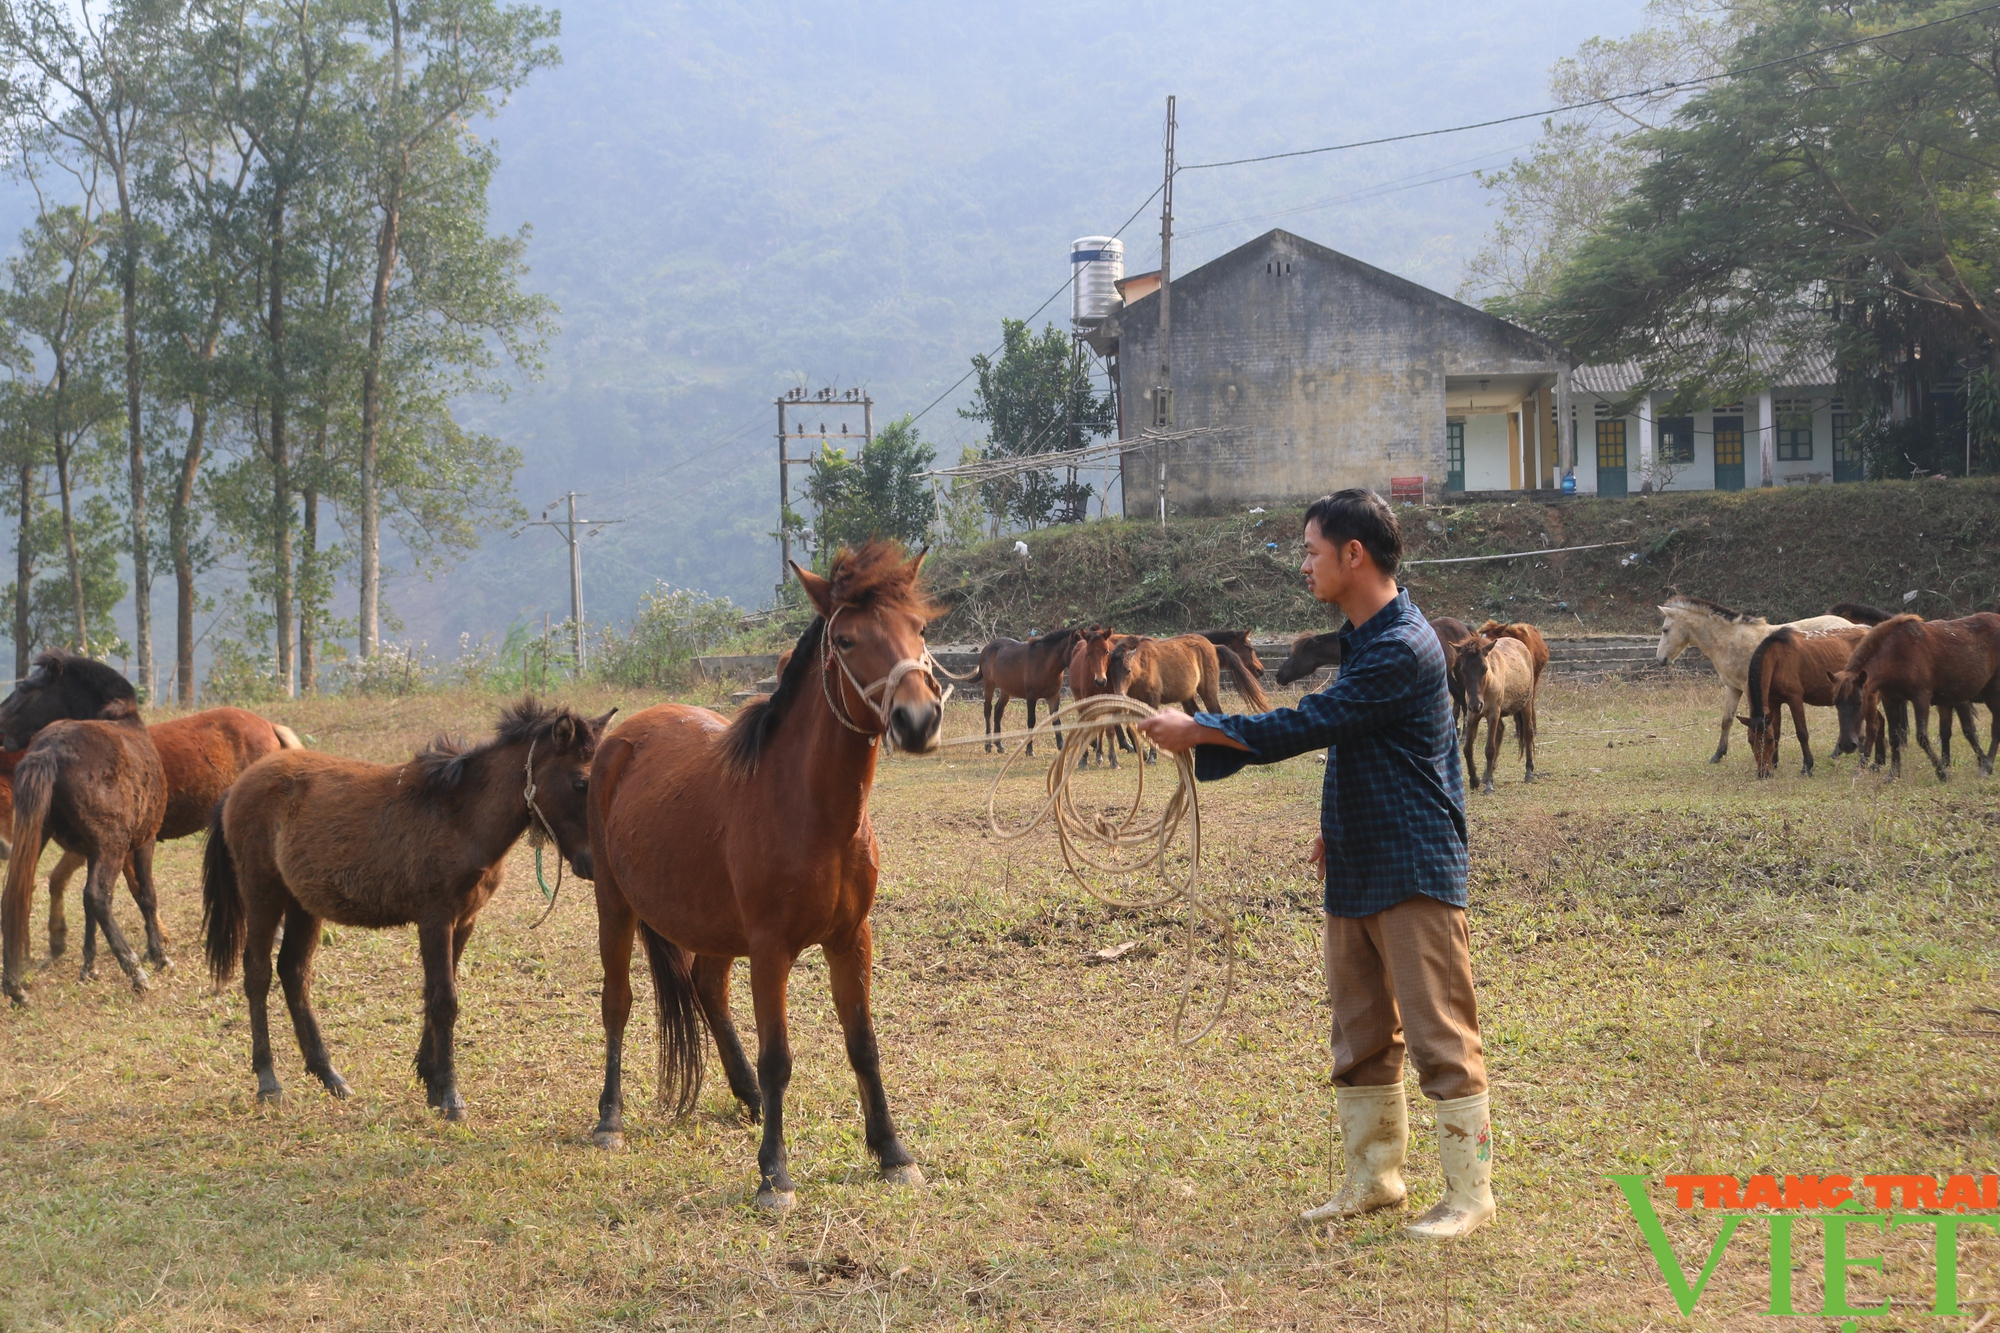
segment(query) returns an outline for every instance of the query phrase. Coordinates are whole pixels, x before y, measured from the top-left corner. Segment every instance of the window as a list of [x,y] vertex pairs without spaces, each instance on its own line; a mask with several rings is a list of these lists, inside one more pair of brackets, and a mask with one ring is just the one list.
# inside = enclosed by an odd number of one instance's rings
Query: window
[[1692,464],[1695,459],[1694,430],[1692,417],[1660,418],[1657,423],[1657,441],[1660,461],[1670,464]]
[[1813,457],[1812,402],[1808,399],[1782,399],[1774,401],[1774,417],[1776,428],[1776,457],[1778,461],[1810,461]]
[[1626,422],[1622,419],[1607,419],[1596,422],[1597,466],[1601,469],[1623,469],[1626,465]]

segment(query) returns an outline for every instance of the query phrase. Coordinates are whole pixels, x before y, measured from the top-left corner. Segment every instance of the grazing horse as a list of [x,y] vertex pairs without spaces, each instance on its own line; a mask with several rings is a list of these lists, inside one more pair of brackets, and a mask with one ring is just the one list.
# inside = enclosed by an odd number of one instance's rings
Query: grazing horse
[[[111,913],[111,885],[129,864],[135,897],[145,922],[148,961],[157,967],[170,967],[160,929],[151,857],[168,796],[159,756],[141,718],[132,685],[106,663],[56,650],[39,655],[31,672],[0,707],[0,746],[27,750],[13,771],[13,836],[0,907],[0,939],[4,939],[0,986],[17,1005],[27,1002],[22,979],[38,860],[48,839],[86,858],[85,916],[97,926],[137,992],[148,989],[148,978]],[[94,934],[86,936],[81,976],[94,976]]]
[[1311,675],[1322,668],[1338,666],[1341,660],[1340,631],[1334,631],[1315,635],[1301,635],[1294,639],[1287,657],[1274,671],[1274,680],[1281,685],[1287,685]]
[[1835,678],[1834,703],[1840,717],[1842,750],[1863,744],[1865,719],[1878,701],[1887,706],[1891,772],[1899,776],[1908,723],[1905,705],[1915,705],[1917,739],[1941,781],[1948,780],[1948,765],[1932,750],[1927,729],[1930,708],[1983,703],[1996,719],[1992,746],[1983,752],[1966,715],[1967,735],[1983,775],[1992,774],[1995,754],[2000,752],[2000,614],[1987,612],[1949,621],[1926,621],[1913,614],[1897,615],[1868,630]]
[[1518,639],[1507,635],[1493,640],[1472,634],[1458,644],[1456,675],[1460,676],[1465,700],[1464,753],[1469,788],[1477,771],[1474,746],[1482,719],[1487,727],[1484,790],[1494,791],[1493,772],[1501,744],[1505,718],[1513,716],[1516,739],[1526,766],[1524,782],[1535,782],[1534,753],[1538,683],[1530,650]]
[[[1747,690],[1749,661],[1758,644],[1777,628],[1764,619],[1731,609],[1699,597],[1678,594],[1659,607],[1664,623],[1656,654],[1656,664],[1667,665],[1692,645],[1708,658],[1725,686],[1725,705],[1721,715],[1719,743],[1709,762],[1719,764],[1728,751],[1731,728],[1737,717],[1737,707]],[[1791,622],[1787,627],[1805,630],[1836,629],[1852,623],[1843,616],[1828,615]]]
[[453,1034],[458,1008],[456,969],[480,911],[502,882],[504,857],[525,831],[538,848],[549,837],[581,878],[591,877],[586,806],[588,767],[611,712],[596,720],[529,698],[505,711],[494,736],[474,747],[442,737],[403,765],[382,765],[303,750],[283,750],[260,759],[237,778],[213,812],[203,871],[204,929],[209,970],[219,985],[242,963],[259,1100],[282,1099],[270,1044],[267,1008],[273,939],[284,924],[276,968],[307,1069],[336,1097],[350,1090],[332,1064],[311,1005],[312,962],[324,921],[375,930],[415,923],[425,972],[424,1020],[415,1063],[430,1105],[455,1122],[466,1115],[456,1081]]
[[[1073,626],[1024,641],[1003,637],[993,639],[982,649],[974,679],[982,686],[986,731],[986,750],[1004,752],[1004,744],[996,738],[1004,731],[1003,714],[1012,698],[1026,699],[1028,730],[1034,730],[1036,703],[1046,701],[1052,713],[1060,706],[1060,695],[1071,649],[1079,631]],[[1055,738],[1059,751],[1063,744],[1059,730]],[[1026,744],[1026,752],[1032,756],[1032,738]]]
[[[686,1114],[696,1103],[703,1079],[702,1019],[713,1036],[733,1094],[763,1125],[757,1206],[785,1210],[796,1200],[783,1137],[784,1100],[792,1069],[785,995],[798,955],[817,944],[825,956],[834,1006],[859,1088],[867,1143],[887,1181],[915,1184],[923,1179],[891,1120],[869,1006],[873,904],[880,856],[867,805],[882,745],[922,754],[936,748],[943,697],[924,644],[923,627],[937,612],[919,585],[922,556],[908,560],[893,543],[875,541],[837,555],[826,578],[793,566],[817,610],[773,696],[748,701],[730,722],[702,708],[667,704],[641,711],[605,741],[593,766],[589,822],[599,920],[606,1075],[593,1140],[606,1150],[623,1144],[622,1038],[631,1007],[630,967],[635,935],[644,938],[660,1019],[660,1100]],[[759,1053],[754,1071],[737,1035],[727,999],[732,960],[749,956]]]
[[1750,715],[1741,719],[1748,732],[1759,779],[1773,777],[1782,726],[1782,707],[1790,707],[1803,758],[1802,776],[1811,776],[1814,766],[1805,711],[1807,705],[1826,707],[1834,705],[1834,678],[1867,631],[1862,625],[1851,625],[1846,628],[1816,631],[1781,628],[1765,638],[1752,655],[1748,676]]
[[[270,722],[241,708],[223,707],[148,726],[147,731],[159,755],[167,790],[166,808],[156,838],[171,841],[205,830],[215,803],[238,774],[256,760],[278,750],[304,748],[292,729]],[[68,883],[85,859],[67,850],[49,874],[48,936],[51,959],[62,955],[66,948],[65,896]],[[131,866],[124,868],[128,887],[135,882]],[[0,783],[7,784],[12,765],[6,765]],[[94,933],[94,925],[87,922],[86,929]]]
[[1868,604],[1853,602],[1841,602],[1828,607],[1828,615],[1844,618],[1856,625],[1871,627],[1890,619],[1895,613],[1883,610]]

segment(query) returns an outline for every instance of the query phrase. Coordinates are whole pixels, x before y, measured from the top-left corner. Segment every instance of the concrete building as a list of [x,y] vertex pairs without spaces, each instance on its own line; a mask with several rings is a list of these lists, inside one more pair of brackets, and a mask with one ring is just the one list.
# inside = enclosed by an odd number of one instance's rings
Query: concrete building
[[[1285,231],[1274,230],[1172,281],[1170,318],[1175,430],[1201,432],[1166,446],[1168,502],[1175,513],[1217,512],[1263,503],[1299,503],[1344,486],[1366,486],[1388,493],[1393,479],[1422,477],[1425,490],[1552,488],[1562,474],[1553,427],[1568,367],[1559,349],[1516,325]],[[1089,335],[1091,345],[1112,361],[1119,389],[1120,437],[1133,438],[1152,423],[1150,391],[1159,378],[1159,298],[1156,274],[1125,279],[1127,302]],[[1124,510],[1129,517],[1158,512],[1158,449],[1126,454],[1122,467]]]
[[[1861,479],[1863,461],[1848,440],[1850,416],[1838,397],[1830,351],[1747,401],[1668,415],[1664,398],[1638,394],[1635,364],[1571,368],[1564,351],[1519,326],[1282,230],[1274,230],[1172,281],[1173,432],[1188,434],[1165,447],[1167,500],[1173,513],[1219,512],[1260,504],[1296,504],[1344,486],[1406,492],[1419,477],[1426,495],[1558,489],[1571,468],[1577,493],[1606,495]],[[1124,304],[1085,335],[1110,365],[1119,389],[1120,438],[1135,439],[1154,423],[1152,389],[1160,382],[1158,273],[1120,280]],[[1160,448],[1126,453],[1122,463],[1123,510],[1130,517],[1158,514]]]

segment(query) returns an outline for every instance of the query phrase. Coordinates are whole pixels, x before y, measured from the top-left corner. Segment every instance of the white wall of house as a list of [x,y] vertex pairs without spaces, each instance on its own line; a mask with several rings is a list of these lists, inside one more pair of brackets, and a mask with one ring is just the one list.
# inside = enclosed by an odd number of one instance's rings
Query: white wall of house
[[[1715,417],[1741,415],[1744,426],[1744,481],[1746,488],[1757,488],[1761,481],[1761,448],[1763,432],[1774,427],[1760,418],[1758,397],[1748,395],[1739,412],[1705,408],[1692,413],[1696,456],[1692,463],[1666,465],[1657,450],[1657,423],[1644,414],[1626,417],[1628,493],[1637,495],[1643,482],[1641,440],[1655,441],[1655,489],[1679,491],[1708,490],[1715,487]],[[1779,458],[1774,463],[1774,485],[1831,482],[1833,470],[1833,418],[1839,401],[1830,385],[1774,388],[1772,395],[1779,424],[1787,419],[1786,401],[1810,403],[1811,439],[1794,441],[1790,451],[1804,456]],[[1596,454],[1596,405],[1613,401],[1577,389],[1571,396],[1575,423],[1577,492],[1597,493]],[[1783,436],[1773,436],[1774,453]]]
[[1469,491],[1506,490],[1510,485],[1508,416],[1504,414],[1483,413],[1465,417],[1465,489]]

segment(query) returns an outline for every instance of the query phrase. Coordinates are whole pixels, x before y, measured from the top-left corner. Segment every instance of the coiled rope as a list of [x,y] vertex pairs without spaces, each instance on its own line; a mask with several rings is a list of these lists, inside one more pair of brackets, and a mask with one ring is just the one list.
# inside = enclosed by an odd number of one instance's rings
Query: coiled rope
[[[1091,897],[1116,909],[1148,911],[1185,903],[1188,911],[1183,951],[1183,977],[1171,1030],[1183,1046],[1197,1043],[1220,1024],[1233,993],[1235,965],[1233,918],[1202,890],[1200,885],[1201,827],[1192,752],[1173,755],[1178,786],[1155,817],[1142,816],[1147,766],[1138,761],[1138,779],[1130,806],[1119,816],[1078,807],[1072,780],[1094,738],[1101,737],[1107,746],[1117,745],[1117,730],[1153,716],[1159,709],[1119,694],[1089,696],[1052,712],[1043,724],[1027,730],[954,738],[941,743],[948,746],[1040,739],[1047,745],[1060,725],[1064,744],[1047,768],[1045,801],[1026,821],[1007,828],[1001,824],[996,805],[1003,780],[1026,752],[1023,745],[1009,753],[994,778],[988,799],[988,823],[995,837],[1004,842],[1021,841],[1046,824],[1053,824],[1068,875]],[[1189,1038],[1180,1032],[1192,995],[1198,931],[1202,918],[1214,925],[1222,937],[1225,965],[1222,995],[1207,1023]],[[1099,889],[1084,873],[1085,868],[1121,878],[1156,872],[1167,888],[1160,895],[1139,899],[1120,898]],[[1185,874],[1170,866],[1171,850],[1185,822],[1190,836]]]

